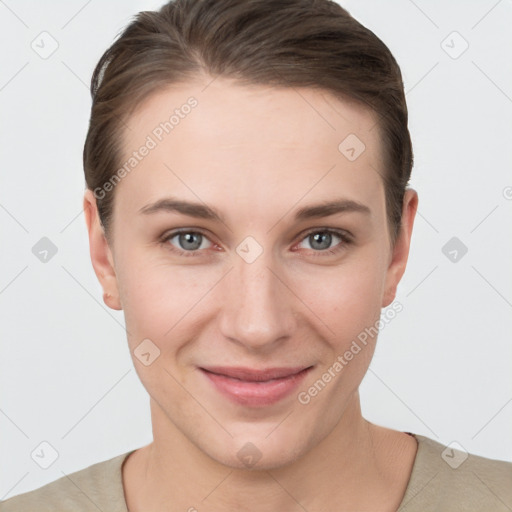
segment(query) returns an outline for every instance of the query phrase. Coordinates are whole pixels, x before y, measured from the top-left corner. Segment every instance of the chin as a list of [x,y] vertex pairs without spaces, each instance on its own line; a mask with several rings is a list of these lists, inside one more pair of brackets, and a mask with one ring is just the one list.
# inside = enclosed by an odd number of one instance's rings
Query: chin
[[298,433],[295,429],[293,434],[283,430],[279,435],[275,432],[269,435],[267,430],[259,435],[246,435],[233,437],[227,442],[215,443],[215,450],[210,450],[211,446],[199,446],[200,449],[213,459],[222,464],[233,469],[255,471],[271,470],[284,467],[296,461],[306,450],[304,439],[294,439]]

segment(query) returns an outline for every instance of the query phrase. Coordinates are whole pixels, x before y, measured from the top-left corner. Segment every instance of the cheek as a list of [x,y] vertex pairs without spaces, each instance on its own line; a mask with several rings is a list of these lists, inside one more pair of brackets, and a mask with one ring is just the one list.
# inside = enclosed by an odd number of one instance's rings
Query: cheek
[[160,258],[153,258],[143,253],[125,252],[119,262],[118,281],[127,328],[134,338],[132,343],[136,343],[139,338],[149,338],[162,343],[170,338],[176,339],[176,334],[194,314],[196,308],[204,309],[208,300],[208,291],[212,288],[218,278],[216,273],[210,269],[197,267],[172,265]]
[[352,394],[359,386],[367,371],[374,353],[378,332],[378,321],[381,315],[382,286],[383,280],[382,268],[375,259],[365,262],[362,258],[352,265],[341,266],[321,279],[317,276],[310,276],[302,281],[302,296],[312,297],[307,303],[318,317],[317,325],[323,324],[321,333],[324,337],[326,350],[322,354],[319,370],[302,389],[303,395],[317,408],[319,415],[325,406],[330,409],[328,415],[334,421],[338,420],[344,405]]
[[[218,282],[227,269],[213,265],[185,265],[172,264],[159,252],[129,250],[123,247],[119,252],[116,269],[127,329],[134,335],[133,343],[140,339],[147,338],[158,340],[162,344],[171,338],[176,342],[179,333],[196,317],[195,323],[205,321],[218,305]],[[378,255],[378,248],[369,245],[362,249],[349,255],[336,266],[300,265],[291,270],[283,268],[283,277],[293,291],[290,297],[290,308],[304,308],[304,314],[319,326],[325,336],[341,349],[368,326],[374,325],[380,316],[383,285],[385,276]],[[304,305],[298,305],[296,295]]]
[[384,277],[382,266],[368,251],[368,258],[362,251],[357,257],[342,263],[338,267],[326,268],[321,269],[295,280],[297,293],[326,326],[327,330],[335,343],[343,344],[355,337],[366,327],[374,324],[380,317]]

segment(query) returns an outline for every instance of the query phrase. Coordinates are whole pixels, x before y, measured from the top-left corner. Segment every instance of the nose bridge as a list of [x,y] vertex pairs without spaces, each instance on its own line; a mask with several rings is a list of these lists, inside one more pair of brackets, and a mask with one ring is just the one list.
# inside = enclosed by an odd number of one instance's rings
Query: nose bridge
[[250,245],[245,248],[242,242],[237,249],[237,254],[234,254],[234,267],[222,291],[224,299],[221,314],[220,328],[224,336],[252,348],[261,348],[292,334],[294,326],[293,304],[290,299],[290,292],[277,276],[279,275],[274,268],[271,251],[265,251],[255,254],[256,247]]

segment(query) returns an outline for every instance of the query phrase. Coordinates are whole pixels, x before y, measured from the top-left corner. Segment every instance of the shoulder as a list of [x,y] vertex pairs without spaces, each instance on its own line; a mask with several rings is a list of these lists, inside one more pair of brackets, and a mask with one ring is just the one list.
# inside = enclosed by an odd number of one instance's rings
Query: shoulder
[[67,512],[85,512],[103,510],[111,512],[127,512],[122,482],[122,465],[127,456],[131,453],[131,451],[92,465],[88,467],[65,476],[36,489],[10,498],[0,502],[0,512],[48,512],[52,511]]
[[461,446],[444,445],[427,437],[414,434],[418,442],[418,450],[406,492],[399,508],[399,512],[424,512],[444,510],[474,512],[492,511],[497,512],[512,510],[512,463],[483,457],[465,452]]

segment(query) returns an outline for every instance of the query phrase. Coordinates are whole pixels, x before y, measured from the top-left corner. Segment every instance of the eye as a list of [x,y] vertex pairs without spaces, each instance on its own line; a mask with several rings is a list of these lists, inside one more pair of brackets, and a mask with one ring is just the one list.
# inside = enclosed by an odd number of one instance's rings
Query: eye
[[200,254],[200,249],[205,249],[210,248],[206,242],[211,243],[203,232],[189,230],[185,230],[175,231],[166,235],[161,239],[161,243],[166,245],[170,249],[179,255],[188,256],[196,256]]
[[[303,238],[301,243],[306,242],[309,244],[311,250],[315,253],[314,256],[321,256],[327,254],[335,254],[341,251],[353,241],[351,237],[347,232],[324,228],[316,228],[313,230],[308,232],[304,238]],[[341,241],[333,247],[331,246],[337,238]]]
[[[307,242],[313,256],[324,256],[336,254],[346,248],[346,246],[352,243],[352,237],[348,232],[326,228],[315,228],[304,235],[301,242],[296,246],[300,248],[301,243]],[[199,256],[202,254],[201,250],[210,248],[214,245],[204,233],[198,230],[186,229],[181,229],[163,235],[159,242],[177,255],[186,257]],[[336,245],[332,246],[336,239],[340,240]]]

